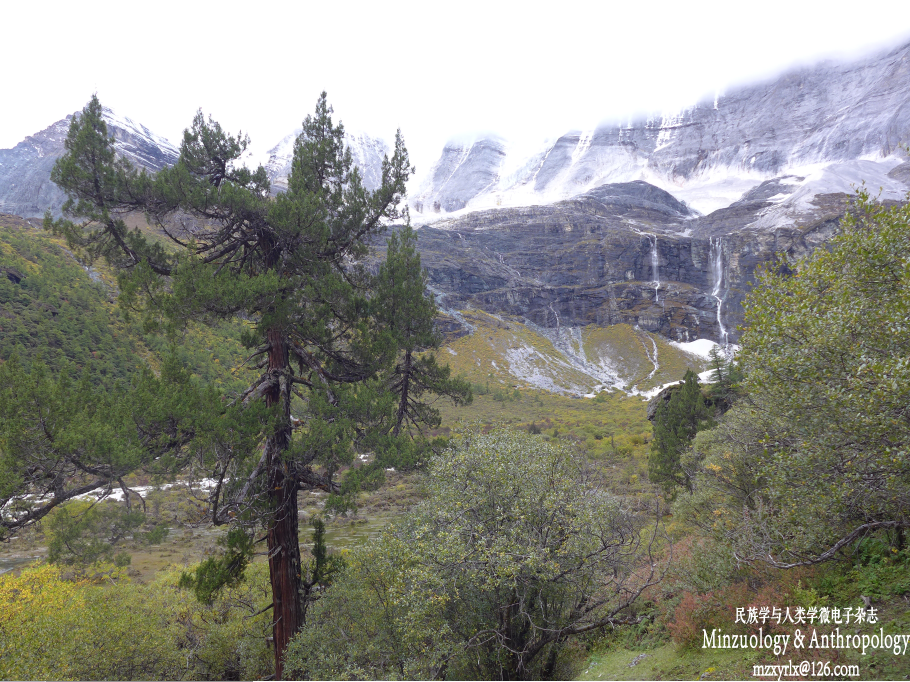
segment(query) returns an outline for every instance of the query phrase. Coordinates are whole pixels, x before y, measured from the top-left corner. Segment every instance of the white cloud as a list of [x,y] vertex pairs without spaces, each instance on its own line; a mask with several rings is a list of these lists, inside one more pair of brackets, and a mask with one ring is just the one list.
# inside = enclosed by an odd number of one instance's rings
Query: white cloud
[[724,2],[589,3],[570,0],[542,5],[467,0],[442,5],[412,2],[267,2],[239,5],[168,0],[143,5],[105,0],[96,3],[22,2],[3,9],[6,30],[0,49],[4,69],[0,115],[0,148],[8,147],[84,105],[95,89],[104,103],[175,142],[200,106],[230,130],[248,132],[258,146],[271,146],[301,123],[324,88],[342,122],[390,139],[401,126],[415,162],[424,169],[434,162],[445,140],[460,133],[489,129],[519,139],[555,137],[568,129],[592,128],[599,120],[628,118],[636,113],[670,111],[699,100],[734,84],[768,77],[792,65],[835,56],[850,57],[910,40],[910,15],[903,0],[871,0],[842,12],[828,4],[769,0],[758,5]]

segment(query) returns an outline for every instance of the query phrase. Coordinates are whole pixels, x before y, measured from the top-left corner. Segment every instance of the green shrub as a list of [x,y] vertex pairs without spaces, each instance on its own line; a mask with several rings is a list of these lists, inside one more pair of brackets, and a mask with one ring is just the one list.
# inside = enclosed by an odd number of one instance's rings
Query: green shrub
[[122,572],[109,566],[98,566],[95,573],[76,575],[50,564],[25,567],[19,576],[10,573],[0,576],[0,679],[94,679],[117,680],[150,679],[260,679],[273,671],[273,655],[267,643],[272,621],[267,611],[260,613],[271,601],[266,564],[254,565],[242,581],[218,594],[211,604],[200,604],[190,593],[177,588],[178,572],[163,571],[150,585],[132,583]]
[[460,446],[433,461],[428,472],[427,497],[398,525],[389,527],[376,542],[350,552],[347,568],[309,611],[306,626],[288,648],[285,662],[287,674],[314,679],[452,678],[473,679],[552,676],[568,638],[557,633],[587,632],[619,623],[612,617],[627,608],[650,578],[648,573],[638,574],[652,530],[598,485],[592,471],[576,454],[523,432],[502,430],[487,434],[469,434]]

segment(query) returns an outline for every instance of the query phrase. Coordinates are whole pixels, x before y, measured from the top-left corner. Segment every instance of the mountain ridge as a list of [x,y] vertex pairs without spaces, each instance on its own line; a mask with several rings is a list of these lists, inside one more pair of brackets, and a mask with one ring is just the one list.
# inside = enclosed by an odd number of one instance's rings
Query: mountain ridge
[[[587,132],[573,131],[521,159],[509,159],[508,145],[495,135],[482,136],[472,143],[446,145],[436,166],[428,172],[411,199],[418,221],[433,222],[441,213],[548,203],[574,196],[602,184],[643,180],[667,190],[704,213],[729,205],[753,187],[776,176],[812,170],[820,164],[890,159],[910,134],[910,43],[882,54],[852,62],[828,62],[795,69],[758,84],[740,86],[712,101],[702,101],[677,113],[661,117],[642,116],[627,125],[605,124]],[[498,167],[473,148],[488,145],[493,141],[503,150]],[[438,171],[450,166],[448,174]]]
[[[28,137],[11,149],[0,149],[0,212],[26,217],[42,217],[47,210],[58,216],[66,195],[50,180],[51,168],[65,150],[64,145],[73,115],[71,114]],[[102,112],[114,141],[117,152],[140,167],[156,171],[176,162],[180,152],[173,144],[132,119],[118,115],[106,106]]]

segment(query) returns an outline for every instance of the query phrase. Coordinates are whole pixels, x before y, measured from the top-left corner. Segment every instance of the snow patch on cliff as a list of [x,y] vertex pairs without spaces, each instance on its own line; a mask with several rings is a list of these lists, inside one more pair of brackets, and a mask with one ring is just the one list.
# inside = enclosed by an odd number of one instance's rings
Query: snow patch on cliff
[[[173,156],[173,162],[179,155],[179,149],[167,139],[150,131],[147,127],[136,122],[131,118],[121,115],[107,107],[102,107],[102,114],[106,123],[120,129],[141,140],[160,149],[165,156]],[[127,145],[118,139],[116,145],[119,151],[129,153],[128,149],[121,149]]]

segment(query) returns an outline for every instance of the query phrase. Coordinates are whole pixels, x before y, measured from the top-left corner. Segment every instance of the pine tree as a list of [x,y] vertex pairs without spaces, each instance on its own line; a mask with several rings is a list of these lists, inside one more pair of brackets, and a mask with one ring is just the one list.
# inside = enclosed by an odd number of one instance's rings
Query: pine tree
[[129,385],[101,383],[87,368],[78,379],[73,378],[66,367],[55,373],[39,359],[24,364],[14,355],[0,366],[0,540],[26,526],[40,521],[58,507],[88,493],[103,495],[122,489],[127,510],[139,494],[130,490],[123,479],[136,470],[162,475],[180,471],[197,452],[244,451],[254,446],[262,415],[256,415],[257,409],[238,410],[222,403],[213,389],[202,389],[172,355],[164,359],[157,377],[149,369],[138,373]]
[[438,410],[422,402],[421,397],[428,392],[449,397],[457,404],[471,403],[472,394],[469,382],[452,377],[449,366],[440,366],[433,351],[440,347],[441,339],[435,325],[436,305],[427,294],[427,276],[420,263],[420,257],[416,247],[417,238],[410,226],[392,234],[388,240],[386,259],[379,271],[375,299],[379,306],[378,315],[391,332],[399,349],[399,357],[389,378],[390,388],[398,399],[391,433],[396,436],[410,427],[418,430],[425,426],[435,428],[441,422]]
[[[408,219],[400,207],[411,167],[399,132],[392,157],[383,162],[381,187],[366,191],[323,93],[296,142],[287,191],[273,198],[264,168],[251,171],[237,163],[249,139],[225,133],[219,124],[198,114],[184,136],[177,164],[152,176],[115,157],[96,96],[73,121],[66,143],[67,152],[56,165],[52,179],[72,197],[63,208],[67,219],[44,222],[90,256],[103,256],[120,268],[121,303],[141,310],[147,324],[176,329],[192,320],[244,319],[249,328],[250,362],[264,373],[233,402],[239,405],[264,401],[269,413],[260,451],[221,450],[203,461],[218,482],[212,500],[212,520],[217,524],[239,519],[265,520],[273,601],[276,677],[281,678],[283,651],[303,621],[301,563],[298,541],[297,492],[302,487],[339,491],[332,474],[351,461],[357,443],[374,437],[377,424],[400,433],[404,420],[433,418],[417,401],[421,389],[433,391],[447,384],[431,362],[413,358],[418,348],[430,346],[426,329],[433,310],[418,295],[424,284],[420,270],[389,264],[379,280],[363,265],[370,241],[392,221]],[[124,215],[135,210],[145,211],[177,248],[167,251],[125,227]],[[395,300],[396,316],[390,316],[381,299],[391,291]],[[407,382],[390,396],[389,372]],[[404,365],[397,361],[403,347]]]
[[709,365],[713,372],[711,376],[712,381],[723,386],[729,382],[729,363],[721,350],[716,345],[711,348],[709,355]]
[[711,378],[713,383],[709,386],[707,397],[714,411],[715,417],[726,412],[734,404],[738,397],[739,385],[743,378],[741,369],[733,359],[728,359],[716,345],[710,352],[709,361],[709,367],[713,370]]
[[649,462],[649,480],[660,485],[670,494],[677,486],[691,490],[689,473],[684,470],[681,463],[681,455],[698,430],[706,427],[710,420],[710,415],[694,372],[687,370],[681,386],[672,392],[669,401],[662,401],[658,407],[653,422],[653,437]]

